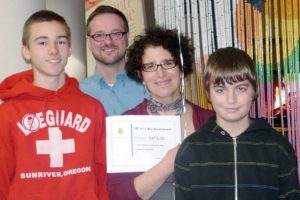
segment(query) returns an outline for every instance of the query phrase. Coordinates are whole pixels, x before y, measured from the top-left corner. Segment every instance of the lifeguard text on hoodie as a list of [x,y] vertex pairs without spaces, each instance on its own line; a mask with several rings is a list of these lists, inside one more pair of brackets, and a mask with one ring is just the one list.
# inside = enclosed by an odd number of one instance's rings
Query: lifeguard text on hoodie
[[77,80],[66,75],[66,84],[57,91],[53,91],[33,86],[33,74],[31,70],[13,75],[4,80],[0,86],[0,97],[4,102],[0,106],[0,199],[46,199],[108,199],[106,188],[106,163],[105,140],[105,112],[103,106],[95,99],[83,93],[79,89]]

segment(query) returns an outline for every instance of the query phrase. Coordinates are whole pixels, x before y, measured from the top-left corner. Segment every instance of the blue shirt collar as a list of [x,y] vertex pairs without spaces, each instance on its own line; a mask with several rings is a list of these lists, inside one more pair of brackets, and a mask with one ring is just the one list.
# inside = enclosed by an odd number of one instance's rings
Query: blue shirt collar
[[[123,83],[126,79],[130,78],[127,75],[126,71],[124,69],[122,70],[117,74],[116,78],[116,82],[121,81]],[[95,78],[97,82],[101,83],[105,83],[107,84],[104,78],[99,72],[97,69],[97,68],[95,69],[94,78]]]

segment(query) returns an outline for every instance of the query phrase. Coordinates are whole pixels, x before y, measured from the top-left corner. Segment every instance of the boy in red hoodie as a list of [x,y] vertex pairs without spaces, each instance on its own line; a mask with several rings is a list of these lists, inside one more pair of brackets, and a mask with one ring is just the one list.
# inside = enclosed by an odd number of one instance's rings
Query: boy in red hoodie
[[106,182],[105,130],[104,122],[106,114],[101,104],[96,100],[80,92],[77,80],[66,75],[64,69],[71,52],[70,40],[71,36],[70,29],[63,17],[51,11],[43,10],[35,13],[28,18],[24,25],[22,43],[22,54],[25,60],[32,64],[32,70],[19,73],[6,78],[0,85],[0,98],[5,102],[0,105],[0,192],[0,199],[81,199],[107,199]]

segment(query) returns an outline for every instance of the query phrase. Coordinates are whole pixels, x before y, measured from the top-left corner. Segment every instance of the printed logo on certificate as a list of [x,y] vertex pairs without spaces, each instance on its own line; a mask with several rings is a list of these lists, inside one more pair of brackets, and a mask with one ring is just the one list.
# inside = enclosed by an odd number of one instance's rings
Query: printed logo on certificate
[[107,173],[130,172],[142,172],[147,170],[153,166],[161,160],[170,148],[171,149],[181,142],[180,116],[176,116],[131,115],[130,115],[124,115],[120,116],[111,116],[106,118],[107,142]]

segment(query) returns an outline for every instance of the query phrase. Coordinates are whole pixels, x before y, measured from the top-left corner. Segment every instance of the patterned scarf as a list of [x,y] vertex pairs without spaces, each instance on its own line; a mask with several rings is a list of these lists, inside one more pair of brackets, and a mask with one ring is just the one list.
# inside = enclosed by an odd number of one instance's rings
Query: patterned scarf
[[153,115],[159,115],[159,112],[164,111],[176,110],[176,115],[180,115],[182,113],[183,109],[182,96],[180,96],[175,102],[168,104],[163,104],[157,101],[152,98],[150,98],[147,102],[147,108],[149,112]]

